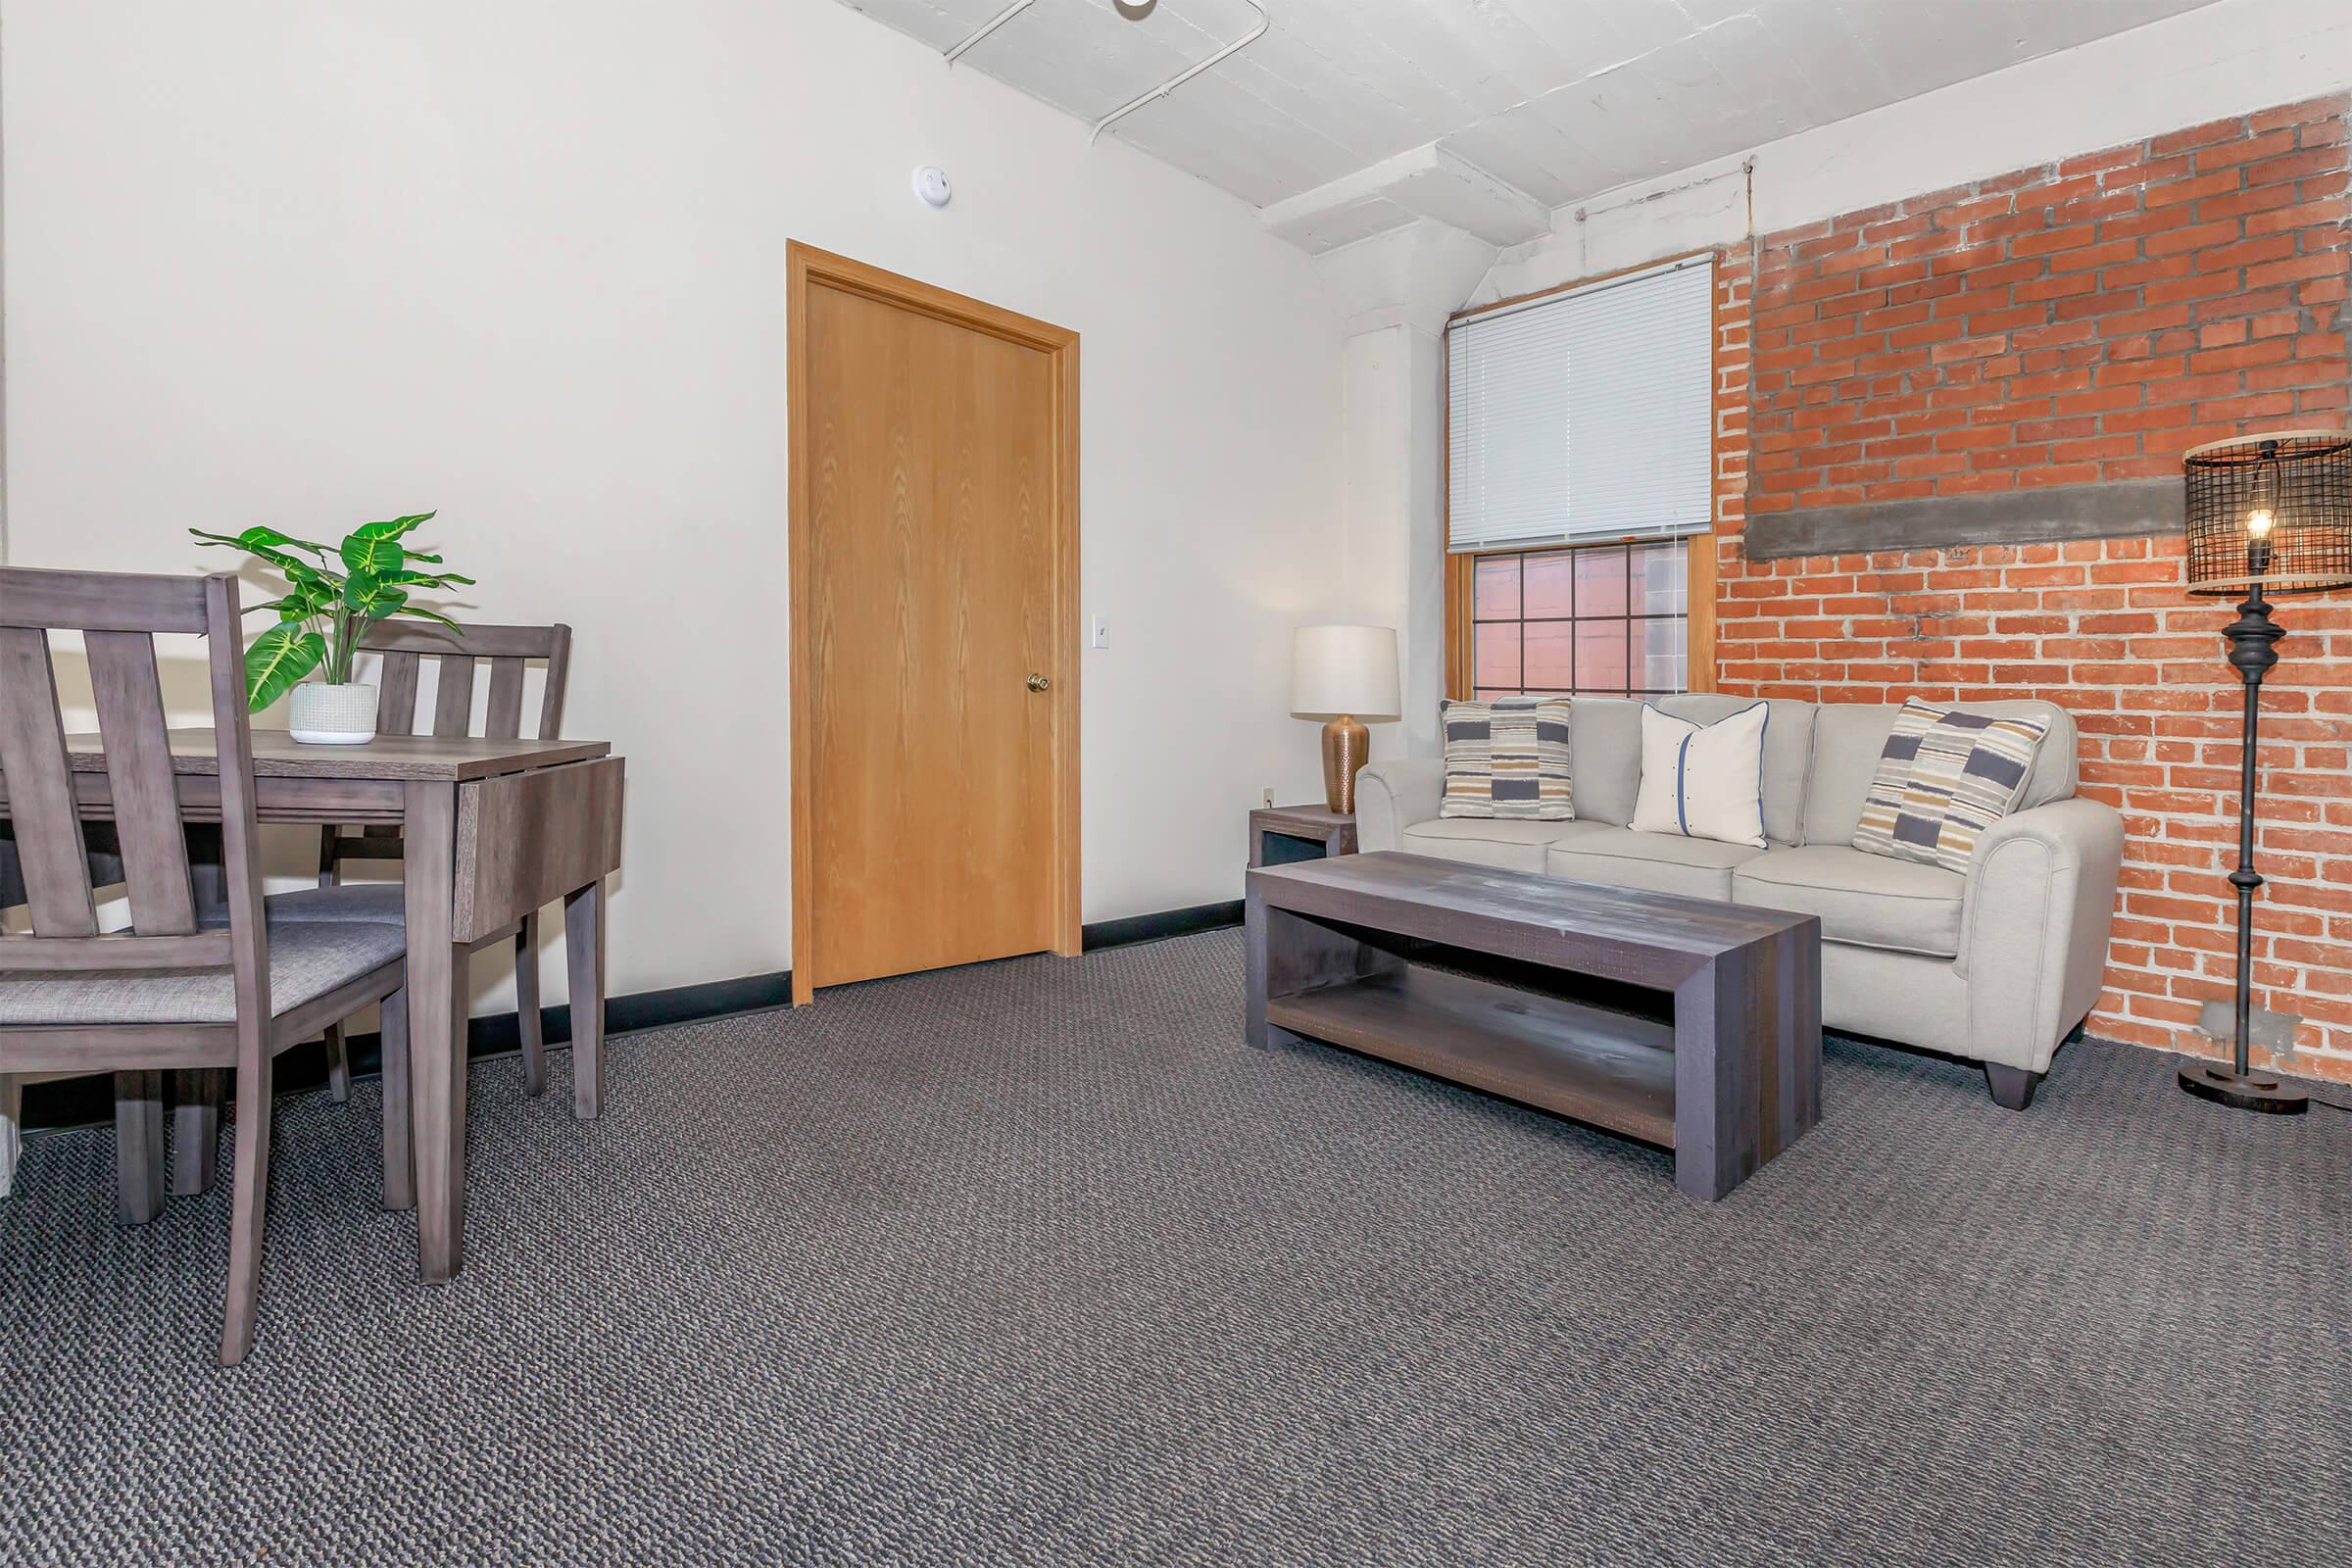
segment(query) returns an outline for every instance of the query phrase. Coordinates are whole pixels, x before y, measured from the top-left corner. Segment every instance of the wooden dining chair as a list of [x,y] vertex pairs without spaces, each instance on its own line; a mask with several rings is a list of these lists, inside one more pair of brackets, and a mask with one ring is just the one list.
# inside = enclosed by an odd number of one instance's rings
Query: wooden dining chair
[[[378,623],[366,634],[360,649],[381,655],[378,733],[389,735],[469,735],[478,668],[487,662],[489,681],[481,736],[498,739],[522,739],[525,672],[532,661],[546,665],[534,739],[558,739],[566,688],[571,633],[569,626],[466,625],[461,634],[437,625]],[[403,844],[397,827],[368,828],[356,835],[333,825],[321,830],[318,881],[320,894],[281,896],[272,901],[276,919],[346,919],[404,920],[404,890],[399,883],[342,884],[341,867],[352,860],[400,860]],[[541,1095],[546,1079],[538,963],[539,912],[533,911],[492,942],[511,936],[515,978],[517,1018],[527,1095]],[[326,1032],[329,1096],[343,1102],[349,1093],[348,1051],[339,1023]],[[419,664],[428,658],[438,664],[429,716],[419,710]]]
[[[114,1074],[114,1111],[117,1139],[116,1207],[118,1220],[124,1225],[146,1224],[158,1216],[164,1204],[162,1074],[158,1071]],[[22,1090],[30,1083],[81,1075],[69,1073],[0,1074],[0,1199],[13,1194],[15,1169],[22,1152]],[[126,879],[113,822],[91,821],[83,824],[87,865],[93,890],[121,888]],[[11,821],[0,815],[0,910],[26,907],[27,901]],[[204,915],[206,888],[198,888],[198,915]]]
[[[253,1344],[268,1194],[274,1055],[366,1005],[383,1003],[389,1083],[406,1084],[405,935],[381,923],[321,921],[274,929],[265,914],[236,578],[225,574],[194,578],[0,568],[0,785],[13,825],[29,933],[0,935],[0,1073],[127,1073],[160,1112],[160,1072],[236,1070],[236,1124],[229,1268],[219,1360],[239,1363]],[[154,643],[159,632],[205,636],[217,762],[212,779],[189,784],[189,798],[217,811],[220,821],[226,924],[201,918],[187,855],[180,789],[165,720]],[[99,723],[105,775],[74,772],[62,722],[48,635],[60,630],[82,633]],[[113,817],[130,912],[127,929],[101,932],[81,818],[84,808]],[[384,1154],[387,1187],[411,1179],[409,1106],[386,1101]]]

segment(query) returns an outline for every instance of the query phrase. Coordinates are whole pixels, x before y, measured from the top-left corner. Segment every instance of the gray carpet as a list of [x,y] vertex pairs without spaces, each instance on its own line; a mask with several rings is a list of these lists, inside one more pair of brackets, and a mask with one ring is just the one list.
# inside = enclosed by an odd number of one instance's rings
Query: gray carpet
[[2176,1093],[2168,1057],[2094,1045],[2069,1049],[2031,1113],[2002,1113],[1962,1066],[1833,1041],[1821,1127],[1720,1206],[1681,1198],[1664,1154],[1329,1049],[1255,1054],[1243,1045],[1240,938],[1228,932],[1065,960],[1025,960],[830,993],[819,1005],[617,1040],[606,1120],[575,1125],[561,1092],[526,1102],[512,1061],[476,1072],[469,1266],[450,1288],[415,1284],[413,1221],[375,1208],[374,1092],[284,1102],[259,1344],[243,1369],[214,1368],[227,1188],[131,1232],[111,1223],[111,1140],[95,1132],[36,1138],[0,1219],[0,1562],[1075,1563],[2339,1562],[2352,1533],[2352,1116],[2232,1117]]

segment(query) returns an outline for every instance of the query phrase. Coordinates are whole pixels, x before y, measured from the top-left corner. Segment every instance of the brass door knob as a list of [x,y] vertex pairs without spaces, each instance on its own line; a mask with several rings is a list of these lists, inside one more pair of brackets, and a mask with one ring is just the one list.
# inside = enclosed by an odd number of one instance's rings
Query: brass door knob
[[1026,684],[1028,689],[1033,692],[1046,692],[1050,686],[1050,678],[1042,674],[1032,673],[1027,677]]

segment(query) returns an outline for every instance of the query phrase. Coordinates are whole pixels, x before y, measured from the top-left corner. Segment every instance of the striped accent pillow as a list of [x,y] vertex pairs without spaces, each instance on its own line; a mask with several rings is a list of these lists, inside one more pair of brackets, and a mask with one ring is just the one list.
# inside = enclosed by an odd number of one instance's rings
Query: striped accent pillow
[[1553,820],[1573,820],[1570,759],[1570,701],[1563,697],[1518,696],[1480,702],[1444,702],[1441,710],[1446,787],[1440,816]]
[[1884,750],[1868,792],[1853,848],[1966,873],[1980,835],[2016,808],[2047,725],[2043,720],[1992,716],[1941,709],[1914,698],[1906,701]]

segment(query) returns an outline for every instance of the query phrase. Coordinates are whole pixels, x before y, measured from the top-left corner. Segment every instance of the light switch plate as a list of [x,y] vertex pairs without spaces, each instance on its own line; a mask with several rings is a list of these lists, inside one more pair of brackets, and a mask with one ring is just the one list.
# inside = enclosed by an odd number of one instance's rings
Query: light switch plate
[[1090,619],[1090,648],[1099,650],[1107,649],[1109,645],[1106,619],[1099,614]]

